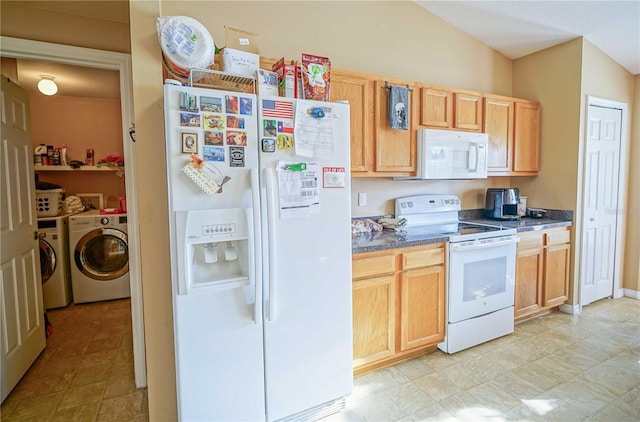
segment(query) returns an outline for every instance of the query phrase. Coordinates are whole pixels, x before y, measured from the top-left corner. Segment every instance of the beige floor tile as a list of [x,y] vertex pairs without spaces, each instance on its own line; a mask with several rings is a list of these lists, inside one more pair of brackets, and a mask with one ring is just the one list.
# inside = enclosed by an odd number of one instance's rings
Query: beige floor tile
[[405,376],[410,380],[414,380],[434,372],[433,369],[429,363],[431,358],[431,354],[428,354],[402,363],[396,366],[399,372]]
[[468,392],[471,395],[486,407],[492,409],[505,413],[520,405],[521,401],[501,389],[495,381],[491,381],[469,389]]
[[410,421],[421,422],[449,421],[453,421],[453,415],[446,411],[442,406],[436,403],[429,406],[419,410],[399,420],[408,422]]
[[364,392],[367,394],[375,394],[388,389],[393,388],[406,383],[410,380],[395,367],[389,367],[358,377],[354,379],[354,384],[359,390]]
[[581,412],[585,416],[593,415],[612,402],[616,397],[607,389],[595,383],[584,382],[584,380],[574,378],[551,389],[540,394],[537,399],[564,401]]
[[418,410],[433,405],[434,401],[426,392],[414,383],[408,383],[381,393],[391,399],[398,408],[399,415],[405,415],[410,414]]
[[83,404],[77,407],[62,409],[55,412],[50,422],[93,422],[96,420],[100,404],[99,400],[85,404]]
[[142,414],[143,407],[142,403],[144,396],[143,391],[137,391],[133,393],[108,399],[102,401],[98,415],[97,421],[101,422],[105,421],[123,420],[127,418],[131,418]]
[[538,396],[543,390],[512,372],[509,372],[493,379],[493,383],[501,390],[512,396],[514,398],[519,400],[528,399],[532,399]]
[[533,363],[524,365],[514,369],[512,372],[543,391],[550,389],[564,382],[565,380],[558,376],[552,371]]
[[136,391],[135,379],[132,375],[132,377],[113,379],[108,381],[106,389],[104,393],[104,399],[106,399],[128,394],[130,394]]
[[78,387],[70,388],[65,391],[63,398],[57,409],[62,410],[66,409],[79,407],[79,406],[101,401],[107,384],[106,382],[100,382],[98,383],[90,384]]
[[73,373],[66,373],[62,374],[55,374],[50,376],[33,379],[28,379],[24,382],[20,382],[15,388],[12,393],[16,398],[23,399],[44,396],[64,391],[67,389],[74,375]]
[[425,376],[414,381],[419,386],[436,402],[448,397],[464,391],[459,387],[444,374],[441,371],[433,374]]
[[94,352],[84,354],[79,366],[82,369],[100,365],[108,364],[112,364],[116,358],[118,351],[117,349],[112,349],[108,350],[102,350]]
[[[10,416],[6,418],[7,422],[13,421],[34,420],[48,420],[55,411],[63,396],[63,393],[57,393],[25,399],[24,399],[19,402]],[[3,422],[5,419],[3,416]]]
[[600,384],[609,389],[616,397],[620,397],[632,389],[640,386],[640,369],[637,362],[634,366],[619,365],[615,362],[607,361],[585,371],[584,376],[585,381]]
[[636,387],[628,392],[626,394],[614,401],[612,405],[630,415],[636,418],[636,420],[640,420],[640,387]]
[[71,382],[70,387],[75,387],[106,381],[109,377],[111,366],[110,364],[102,364],[86,368],[82,368],[82,370],[77,372]]

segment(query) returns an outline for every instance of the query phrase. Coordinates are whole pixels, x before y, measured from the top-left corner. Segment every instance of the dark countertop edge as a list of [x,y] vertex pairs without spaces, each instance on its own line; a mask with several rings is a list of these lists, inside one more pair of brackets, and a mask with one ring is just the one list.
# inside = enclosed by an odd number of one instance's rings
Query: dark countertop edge
[[[448,240],[448,236],[442,236],[426,237],[425,238],[416,240],[391,242],[383,245],[377,245],[356,247],[352,247],[352,255],[401,248],[445,242]],[[540,224],[516,227],[518,233],[525,232],[543,230],[562,227],[572,226],[573,222],[570,220],[549,221],[549,219],[541,219]],[[533,218],[531,222],[536,221]],[[464,220],[467,221],[474,221],[472,220]]]
[[377,245],[356,247],[352,247],[352,255],[365,253],[370,252],[374,252],[393,249],[404,248],[408,247],[425,245],[437,243],[442,243],[448,241],[448,236],[442,236],[438,235],[431,237],[426,237],[422,239],[406,241],[391,242],[387,244],[381,245]]
[[557,222],[547,222],[537,225],[518,227],[517,230],[518,233],[531,231],[546,230],[546,229],[564,227],[570,226],[574,225],[572,221],[559,221]]

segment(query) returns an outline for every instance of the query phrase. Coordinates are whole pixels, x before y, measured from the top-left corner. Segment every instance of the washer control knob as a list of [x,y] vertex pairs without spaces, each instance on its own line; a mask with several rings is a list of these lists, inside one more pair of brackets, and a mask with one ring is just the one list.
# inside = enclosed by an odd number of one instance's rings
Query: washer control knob
[[100,219],[100,223],[103,225],[105,225],[109,223],[109,219],[107,217],[103,217]]

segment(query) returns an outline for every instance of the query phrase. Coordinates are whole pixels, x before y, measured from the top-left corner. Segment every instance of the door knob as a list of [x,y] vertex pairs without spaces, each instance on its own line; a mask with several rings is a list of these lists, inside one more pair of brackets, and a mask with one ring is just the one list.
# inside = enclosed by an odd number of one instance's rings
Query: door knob
[[47,238],[46,237],[46,233],[38,233],[38,231],[34,231],[34,240],[41,239]]

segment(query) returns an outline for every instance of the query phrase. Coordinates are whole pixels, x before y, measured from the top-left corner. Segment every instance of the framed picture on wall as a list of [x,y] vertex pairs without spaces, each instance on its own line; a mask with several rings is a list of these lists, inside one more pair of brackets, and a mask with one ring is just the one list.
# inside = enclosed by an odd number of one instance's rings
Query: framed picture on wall
[[198,138],[196,132],[181,132],[182,149],[182,153],[193,153],[191,154],[197,153],[198,147]]
[[100,210],[104,208],[103,195],[102,193],[77,193],[74,195],[81,199],[85,207],[85,210],[91,210],[93,209]]

